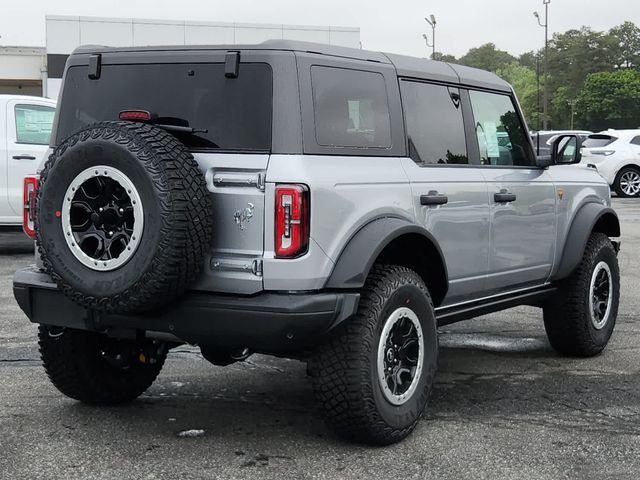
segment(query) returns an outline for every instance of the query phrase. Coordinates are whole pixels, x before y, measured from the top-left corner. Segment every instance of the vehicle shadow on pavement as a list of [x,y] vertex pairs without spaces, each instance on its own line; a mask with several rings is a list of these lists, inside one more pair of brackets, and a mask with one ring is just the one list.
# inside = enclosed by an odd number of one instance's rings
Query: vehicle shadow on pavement
[[0,227],[0,255],[10,255],[28,253],[34,251],[34,241],[26,236],[21,229],[15,228],[7,229],[9,228]]
[[[130,442],[159,445],[158,449],[187,442],[193,448],[216,445],[235,446],[239,463],[255,460],[245,458],[247,452],[293,460],[297,454],[289,447],[297,442],[318,443],[334,448],[351,450],[361,448],[341,441],[323,425],[302,362],[261,357],[250,363],[224,368],[211,367],[210,376],[204,377],[201,363],[196,372],[182,361],[177,370],[165,375],[140,399],[129,406],[101,409],[66,402],[59,412],[58,421],[91,436],[95,430],[117,443],[125,438]],[[465,424],[474,423],[511,428],[524,424],[570,430],[640,435],[637,404],[640,375],[622,373],[604,368],[597,359],[570,359],[559,357],[541,339],[541,346],[526,352],[502,352],[476,348],[441,348],[440,366],[432,396],[418,430],[428,437],[450,422]],[[187,434],[188,439],[180,437],[181,432],[196,431]]]

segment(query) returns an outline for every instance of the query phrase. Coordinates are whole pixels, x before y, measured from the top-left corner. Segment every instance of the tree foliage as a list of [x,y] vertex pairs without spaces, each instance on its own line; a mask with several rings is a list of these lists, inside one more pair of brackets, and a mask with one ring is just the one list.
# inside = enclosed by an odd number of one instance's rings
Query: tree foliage
[[[548,71],[546,77],[549,99],[549,128],[561,129],[570,127],[573,104],[576,113],[574,126],[593,130],[612,127],[623,128],[640,128],[637,110],[640,100],[637,96],[637,77],[640,73],[640,28],[635,23],[628,21],[604,33],[587,27],[554,34],[548,45]],[[545,51],[543,46],[537,51],[525,52],[517,58],[492,43],[488,43],[472,49],[457,60],[453,56],[438,52],[433,58],[492,71],[512,84],[519,98],[528,121],[533,128],[537,127],[542,108],[538,101],[545,82]],[[538,92],[538,70],[540,87]]]
[[512,55],[505,51],[497,49],[494,43],[487,43],[479,47],[470,49],[464,56],[459,59],[459,63],[468,66],[494,72],[517,60]]
[[609,128],[640,128],[640,71],[628,68],[618,70],[614,72],[602,72],[589,74],[578,99],[578,114],[581,122],[597,130]]

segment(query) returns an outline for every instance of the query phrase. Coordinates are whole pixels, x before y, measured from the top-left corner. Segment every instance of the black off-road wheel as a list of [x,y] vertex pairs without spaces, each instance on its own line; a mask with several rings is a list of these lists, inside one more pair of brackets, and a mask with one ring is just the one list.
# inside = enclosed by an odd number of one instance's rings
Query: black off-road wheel
[[321,406],[327,424],[340,435],[350,440],[367,444],[386,445],[400,441],[412,432],[425,408],[432,386],[437,366],[438,344],[435,317],[431,298],[425,284],[417,273],[404,267],[379,265],[374,267],[363,289],[357,315],[338,328],[313,354],[309,366],[314,392]]
[[570,277],[560,283],[556,298],[544,308],[544,323],[548,338],[553,348],[560,353],[571,356],[588,357],[597,355],[605,348],[614,330],[618,309],[620,286],[619,268],[615,249],[611,241],[605,234],[594,232],[588,240],[582,261]]
[[149,388],[161,370],[166,358],[167,348],[165,344],[159,341],[147,340],[142,341],[113,339],[99,333],[55,327],[39,326],[39,343],[42,362],[48,376],[55,387],[66,396],[91,405],[115,405],[133,401]]
[[45,164],[38,193],[36,227],[38,249],[45,268],[64,293],[83,307],[106,312],[136,313],[158,309],[174,300],[184,292],[200,271],[211,241],[212,227],[212,202],[204,177],[192,155],[178,140],[166,131],[148,124],[128,122],[103,122],[88,126],[61,143]]

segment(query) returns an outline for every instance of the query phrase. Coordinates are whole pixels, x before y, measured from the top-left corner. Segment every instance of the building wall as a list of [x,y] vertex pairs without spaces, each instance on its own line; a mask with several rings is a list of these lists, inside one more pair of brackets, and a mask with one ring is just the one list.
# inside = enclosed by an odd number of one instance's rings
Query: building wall
[[11,47],[5,46],[0,48],[0,94],[42,95],[43,78],[46,78],[46,61],[45,48],[24,47],[14,46]]
[[60,88],[62,72],[66,58],[77,46],[88,44],[95,44],[113,46],[184,45],[247,44],[258,43],[270,39],[285,39],[315,42],[351,47],[360,48],[360,28],[320,26],[303,26],[276,24],[258,24],[155,20],[123,18],[77,17],[67,16],[46,16],[46,50],[49,68],[47,84],[47,94],[52,98],[57,98]]

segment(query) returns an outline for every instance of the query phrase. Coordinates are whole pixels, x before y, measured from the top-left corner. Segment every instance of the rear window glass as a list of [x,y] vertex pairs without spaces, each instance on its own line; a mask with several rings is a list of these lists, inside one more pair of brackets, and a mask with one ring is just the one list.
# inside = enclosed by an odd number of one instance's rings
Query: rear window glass
[[583,147],[592,148],[597,148],[606,146],[614,142],[617,138],[612,136],[606,135],[602,135],[594,134],[596,135],[591,135],[586,138],[583,143]]
[[55,108],[38,105],[24,105],[20,104],[15,106],[16,138],[17,143],[25,144],[48,145],[50,138],[55,111]]
[[71,67],[66,74],[57,132],[58,143],[84,126],[99,121],[118,120],[119,112],[125,110],[146,110],[159,118],[158,123],[186,126],[207,132],[174,133],[186,146],[195,149],[252,150],[263,151],[271,149],[272,97],[272,73],[268,64],[254,63],[240,63],[238,78],[226,78],[224,72],[224,64],[190,64],[102,65],[100,79],[88,79],[86,67]]
[[390,118],[384,76],[378,73],[330,67],[313,66],[311,70],[315,120],[316,140],[319,145],[328,146],[366,148],[387,148],[391,147]]

